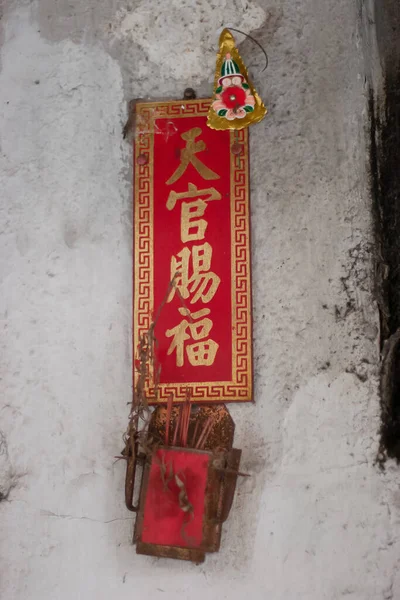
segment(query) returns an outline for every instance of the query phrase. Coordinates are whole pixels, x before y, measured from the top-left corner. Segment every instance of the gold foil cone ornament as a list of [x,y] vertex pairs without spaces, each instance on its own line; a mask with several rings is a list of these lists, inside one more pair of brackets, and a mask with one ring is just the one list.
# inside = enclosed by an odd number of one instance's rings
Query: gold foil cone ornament
[[242,129],[263,119],[266,114],[267,110],[248,77],[248,73],[236,47],[233,36],[228,29],[224,29],[220,36],[219,49],[217,57],[213,99],[208,113],[207,124],[210,128],[218,130],[237,129]]

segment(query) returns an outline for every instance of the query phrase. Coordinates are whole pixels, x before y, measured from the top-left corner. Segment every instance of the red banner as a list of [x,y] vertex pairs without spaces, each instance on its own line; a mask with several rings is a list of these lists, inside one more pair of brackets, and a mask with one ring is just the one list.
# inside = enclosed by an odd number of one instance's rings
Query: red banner
[[248,178],[248,131],[215,131],[206,126],[209,99],[182,102],[140,103],[136,107],[134,234],[134,352],[136,356],[139,339],[155,320],[156,358],[160,368],[157,399],[149,377],[148,392],[151,400],[165,402],[171,392],[176,400],[184,399],[189,388],[192,401],[248,401],[252,399],[251,296],[250,267]]

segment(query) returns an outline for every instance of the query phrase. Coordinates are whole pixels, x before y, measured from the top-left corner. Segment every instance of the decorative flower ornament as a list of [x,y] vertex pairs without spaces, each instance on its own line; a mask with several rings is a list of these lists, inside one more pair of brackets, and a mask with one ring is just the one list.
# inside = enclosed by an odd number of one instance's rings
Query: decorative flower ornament
[[223,30],[220,39],[220,48],[217,59],[214,97],[208,115],[207,125],[214,129],[241,129],[261,120],[265,115],[267,111],[260,98],[248,78],[247,71],[235,46],[234,38],[227,28]]
[[221,71],[221,76],[218,81],[219,85],[215,91],[215,99],[212,104],[212,108],[218,115],[231,121],[238,118],[240,119],[245,118],[247,113],[254,111],[255,99],[244,77],[240,72],[239,66],[232,59],[229,52],[225,56]]

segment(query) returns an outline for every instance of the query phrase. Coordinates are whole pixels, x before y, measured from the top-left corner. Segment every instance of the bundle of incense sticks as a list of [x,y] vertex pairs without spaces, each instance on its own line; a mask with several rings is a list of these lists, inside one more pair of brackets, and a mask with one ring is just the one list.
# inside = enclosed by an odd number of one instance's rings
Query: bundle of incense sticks
[[190,398],[190,394],[187,392],[185,401],[180,405],[178,415],[174,424],[174,430],[172,436],[172,440],[170,440],[171,421],[171,417],[174,403],[174,399],[172,393],[169,397],[167,403],[165,441],[166,446],[171,445],[177,447],[188,447],[202,450],[205,446],[213,426],[214,418],[210,416],[204,421],[196,420],[194,430],[190,440],[188,440],[192,409],[193,405]]

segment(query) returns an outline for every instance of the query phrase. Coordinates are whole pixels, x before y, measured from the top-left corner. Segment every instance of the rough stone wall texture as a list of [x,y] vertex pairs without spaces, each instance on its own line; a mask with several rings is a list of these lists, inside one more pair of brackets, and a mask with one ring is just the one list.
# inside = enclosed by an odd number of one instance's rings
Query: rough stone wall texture
[[[0,132],[1,405],[0,440],[1,597],[7,600],[203,599],[312,600],[347,598],[354,600],[388,600],[400,597],[400,499],[398,467],[389,462],[382,473],[374,464],[379,442],[379,323],[372,291],[372,246],[368,176],[366,65],[362,28],[373,38],[373,19],[365,18],[366,5],[339,0],[130,0],[3,0],[1,13]],[[131,391],[131,149],[120,137],[129,98],[179,97],[188,84],[205,96],[210,95],[218,31],[227,24],[253,34],[269,50],[270,68],[261,75],[262,57],[252,42],[237,36],[258,88],[271,113],[251,131],[252,227],[254,289],[255,405],[231,407],[237,425],[236,444],[243,449],[243,469],[253,475],[241,481],[219,554],[209,556],[203,566],[136,556],[131,544],[132,520],[123,503],[124,465],[112,459],[120,450]]]

